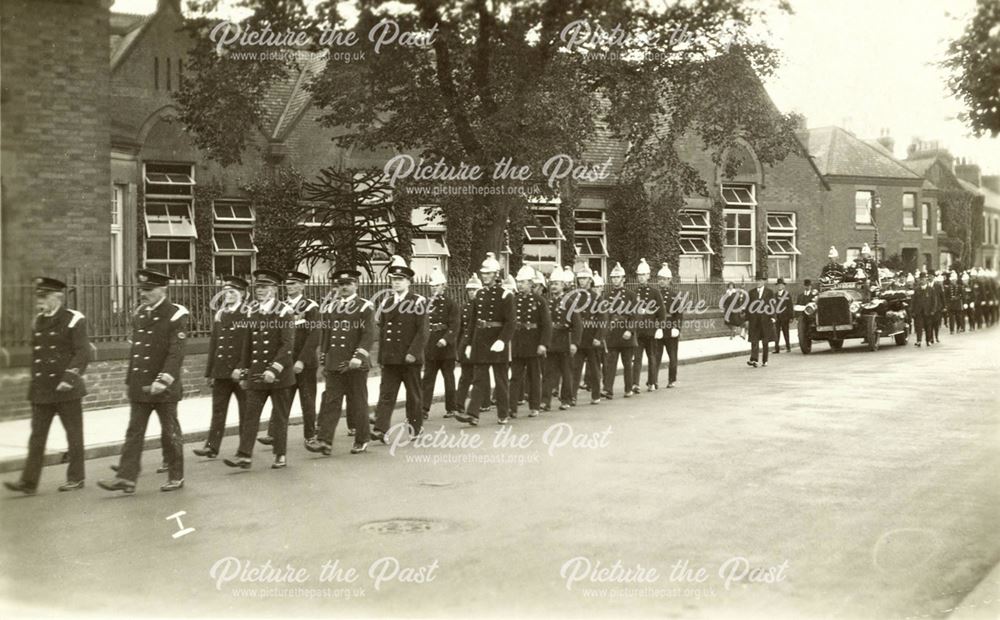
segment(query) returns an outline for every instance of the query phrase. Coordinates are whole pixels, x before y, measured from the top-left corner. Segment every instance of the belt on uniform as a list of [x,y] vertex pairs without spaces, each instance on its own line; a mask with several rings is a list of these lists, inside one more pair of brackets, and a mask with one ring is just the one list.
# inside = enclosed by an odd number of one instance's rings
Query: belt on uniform
[[519,323],[518,326],[522,329],[531,330],[529,329],[534,329],[538,328],[538,324],[529,322],[527,323]]
[[477,327],[502,327],[504,323],[496,321],[477,320]]
[[430,323],[429,325],[429,329],[434,330],[436,330],[447,329],[448,325],[444,323]]

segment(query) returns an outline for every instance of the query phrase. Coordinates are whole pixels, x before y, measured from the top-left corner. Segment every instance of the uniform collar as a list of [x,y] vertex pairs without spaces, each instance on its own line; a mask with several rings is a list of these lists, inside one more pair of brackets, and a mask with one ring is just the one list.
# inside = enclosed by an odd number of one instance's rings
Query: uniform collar
[[349,302],[357,298],[357,293],[353,293],[355,294],[352,294],[348,297],[338,297],[338,302],[343,303]]
[[146,311],[150,311],[150,312],[155,310],[166,300],[166,296],[164,296],[154,304],[146,307]]
[[39,316],[45,317],[46,318],[50,318],[54,316],[62,309],[62,304],[55,309],[55,310],[50,313],[39,313]]

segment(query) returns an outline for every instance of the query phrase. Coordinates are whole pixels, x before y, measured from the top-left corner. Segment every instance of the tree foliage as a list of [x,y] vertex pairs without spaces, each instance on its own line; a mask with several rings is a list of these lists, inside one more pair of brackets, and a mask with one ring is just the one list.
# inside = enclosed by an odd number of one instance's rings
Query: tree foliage
[[1000,3],[996,0],[978,0],[976,11],[960,36],[949,44],[946,59],[940,64],[951,73],[947,84],[954,96],[960,100],[966,109],[959,117],[969,125],[976,136],[988,134],[994,137],[1000,134]]

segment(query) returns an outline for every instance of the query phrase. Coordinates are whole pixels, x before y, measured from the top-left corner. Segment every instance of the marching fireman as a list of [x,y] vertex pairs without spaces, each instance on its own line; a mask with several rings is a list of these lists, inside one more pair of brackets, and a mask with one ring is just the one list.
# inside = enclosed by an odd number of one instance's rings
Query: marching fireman
[[625,271],[620,263],[616,263],[610,274],[611,291],[605,296],[605,302],[609,309],[606,341],[606,352],[604,357],[603,396],[610,400],[614,395],[614,383],[620,357],[624,368],[623,381],[625,399],[633,395],[631,380],[633,376],[633,364],[634,350],[636,346],[635,321],[636,295],[624,287]]
[[85,475],[83,434],[82,399],[86,392],[83,375],[91,354],[84,314],[65,307],[66,284],[56,279],[41,277],[34,281],[37,314],[33,323],[31,380],[27,397],[32,406],[31,432],[28,444],[28,455],[19,482],[3,482],[8,489],[27,494],[36,492],[41,473],[46,442],[53,417],[59,416],[66,434],[69,458],[66,482],[58,487],[59,491],[70,491],[83,488]]
[[659,288],[649,284],[651,270],[645,258],[641,258],[635,273],[639,284],[636,293],[638,304],[636,334],[637,345],[634,351],[633,372],[631,379],[631,389],[634,395],[640,393],[640,380],[644,353],[647,361],[647,372],[646,385],[647,391],[657,390],[659,371],[659,346],[663,336],[662,322],[666,319],[666,311]]
[[467,299],[462,307],[460,321],[460,328],[457,345],[457,353],[461,368],[461,372],[456,392],[455,404],[457,408],[453,411],[446,412],[445,417],[454,417],[459,413],[465,410],[468,395],[474,379],[474,366],[466,352],[466,342],[463,335],[467,332],[468,325],[472,310],[472,302],[483,286],[477,274],[473,273],[467,282],[465,287]]
[[271,400],[271,418],[275,420],[272,469],[284,469],[287,465],[286,455],[288,418],[296,382],[293,369],[294,359],[295,325],[290,307],[280,302],[277,297],[278,288],[282,280],[281,274],[272,270],[261,269],[253,272],[256,303],[247,320],[248,330],[238,367],[234,369],[232,377],[243,381],[247,392],[246,416],[244,425],[240,430],[240,443],[235,459],[224,459],[226,466],[248,469],[252,466],[252,455],[256,436],[259,430],[261,414],[266,401]]
[[662,364],[662,355],[665,350],[668,357],[668,388],[674,388],[677,380],[678,352],[680,333],[683,322],[683,297],[673,287],[673,275],[667,263],[663,263],[657,274],[658,284],[666,312],[666,319],[664,327],[664,337],[660,342],[659,358]]
[[382,370],[379,397],[375,412],[375,420],[372,436],[375,440],[385,442],[385,434],[390,431],[392,414],[401,384],[406,388],[405,410],[409,434],[415,437],[422,432],[423,413],[422,409],[423,403],[420,371],[428,336],[427,317],[428,303],[426,298],[409,291],[414,273],[401,256],[393,256],[388,271],[393,293],[383,299],[376,309],[376,320],[379,330],[379,360]]
[[578,289],[572,292],[568,301],[570,307],[579,312],[582,328],[581,341],[574,360],[574,376],[572,405],[576,403],[576,386],[579,386],[586,364],[586,379],[591,395],[591,404],[600,404],[601,398],[599,360],[604,351],[604,329],[603,316],[597,309],[598,295],[593,286],[593,272],[586,263],[581,263],[574,270]]
[[524,264],[516,275],[517,289],[514,297],[517,327],[512,339],[511,352],[512,357],[511,372],[512,379],[509,399],[510,417],[517,418],[517,402],[527,386],[529,417],[537,417],[541,408],[542,384],[542,361],[546,355],[552,335],[550,315],[546,301],[532,290],[535,277],[534,269]]
[[245,341],[247,330],[240,323],[240,319],[247,317],[240,310],[245,301],[249,285],[245,280],[235,277],[226,277],[223,282],[221,302],[214,315],[209,345],[205,375],[212,390],[212,415],[209,432],[204,448],[195,448],[193,454],[215,460],[220,450],[230,401],[234,396],[237,402],[239,426],[243,426],[245,418],[246,394],[239,381],[232,378],[233,372],[238,366]]
[[516,320],[513,294],[503,288],[498,277],[500,266],[493,253],[487,254],[479,269],[484,287],[472,301],[468,324],[463,335],[466,353],[474,366],[474,377],[471,395],[465,412],[454,416],[461,422],[478,425],[481,404],[490,402],[489,374],[492,369],[498,412],[498,423],[506,424],[509,411],[509,383],[508,376],[510,353],[510,342],[515,330]]
[[332,275],[333,284],[337,287],[337,296],[324,301],[321,307],[321,320],[320,347],[325,386],[321,399],[318,421],[318,436],[305,444],[308,451],[329,456],[332,452],[332,444],[345,399],[348,425],[355,433],[351,454],[366,452],[370,436],[367,416],[368,402],[367,380],[371,366],[370,354],[375,336],[374,304],[357,295],[357,284],[361,274],[355,270],[337,270]]
[[184,486],[183,439],[177,416],[177,404],[182,397],[181,373],[186,335],[188,310],[182,305],[171,303],[167,298],[168,275],[150,270],[139,270],[137,276],[142,303],[133,315],[133,333],[126,381],[130,403],[130,418],[115,479],[98,481],[98,485],[105,490],[133,493],[139,473],[145,435],[150,415],[155,411],[158,415],[162,431],[161,436],[163,456],[169,472],[168,481],[160,487],[161,491],[175,491]]
[[571,298],[566,291],[573,283],[573,274],[571,270],[564,270],[556,266],[549,278],[550,289],[547,300],[552,328],[550,345],[546,352],[544,366],[541,410],[549,411],[551,407],[551,399],[557,387],[560,403],[559,410],[568,410],[574,398],[576,384],[573,381],[573,372],[572,361],[579,347],[582,334],[582,323],[578,312],[573,310],[569,303]]
[[461,325],[461,312],[457,303],[445,295],[447,280],[438,268],[434,267],[430,276],[430,285],[432,294],[429,300],[428,330],[429,334],[426,345],[422,391],[423,395],[423,419],[428,419],[433,397],[435,384],[439,371],[442,376],[445,394],[445,417],[453,417],[459,409],[456,399],[455,379],[456,343]]

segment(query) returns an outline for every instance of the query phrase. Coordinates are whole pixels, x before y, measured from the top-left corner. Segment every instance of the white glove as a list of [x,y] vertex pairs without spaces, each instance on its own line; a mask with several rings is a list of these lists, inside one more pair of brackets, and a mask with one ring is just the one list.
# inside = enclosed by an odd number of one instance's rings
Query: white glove
[[545,356],[547,350],[545,346],[540,344],[537,348],[537,354],[540,356]]
[[659,340],[663,339],[664,334],[662,328],[659,328],[655,330],[654,339]]
[[674,327],[676,328],[671,328],[671,337],[674,338],[678,338],[679,336],[679,332],[678,328]]
[[158,381],[154,381],[150,387],[150,394],[156,395],[166,391],[167,387],[166,385]]
[[293,370],[295,374],[299,374],[303,369],[304,371],[304,363],[301,361],[296,361],[294,365],[293,366]]
[[501,340],[497,340],[490,346],[490,351],[495,353],[502,352],[505,346],[504,342]]
[[416,357],[412,354],[406,354],[403,360],[407,363],[412,363],[416,362]]
[[57,391],[67,391],[72,389],[72,385],[64,381],[60,381],[56,388]]
[[274,382],[276,379],[275,373],[271,370],[266,370],[262,376],[264,382],[269,384]]
[[570,348],[569,346],[571,356],[572,355],[575,355],[578,349],[578,346],[574,344],[570,344]]
[[630,330],[625,330],[622,335],[622,339],[624,340],[628,340],[630,339],[632,334]]
[[442,338],[437,341],[436,345],[438,348],[442,348],[446,346],[447,344],[446,340]]
[[465,357],[470,358],[471,358],[471,346],[466,346],[465,349]]
[[231,379],[234,381],[240,381],[242,377],[242,370],[240,369],[234,369],[232,373],[231,374]]
[[362,362],[359,358],[354,357],[348,362],[348,367],[353,370],[361,367]]

